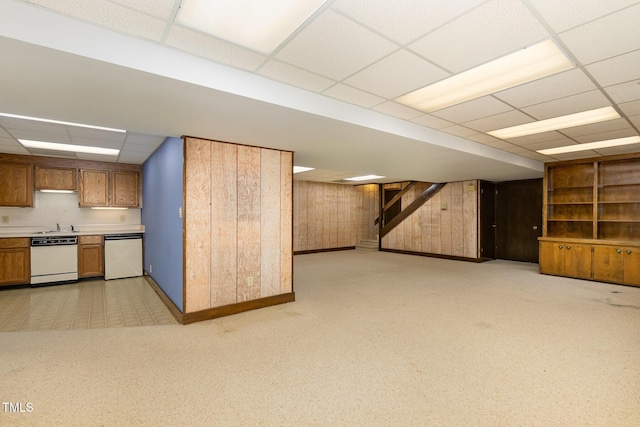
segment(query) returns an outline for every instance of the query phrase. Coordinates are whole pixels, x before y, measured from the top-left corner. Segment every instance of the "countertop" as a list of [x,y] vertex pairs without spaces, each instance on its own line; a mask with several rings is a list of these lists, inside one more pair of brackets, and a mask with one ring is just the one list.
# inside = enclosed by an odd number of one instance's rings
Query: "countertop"
[[[128,226],[97,226],[85,225],[75,227],[75,231],[64,228],[60,231],[53,231],[47,227],[40,227],[0,228],[0,238],[33,237],[59,236],[76,235],[80,236],[85,235],[97,235],[129,233],[144,233],[144,226],[140,225]],[[46,233],[41,232],[46,231]]]

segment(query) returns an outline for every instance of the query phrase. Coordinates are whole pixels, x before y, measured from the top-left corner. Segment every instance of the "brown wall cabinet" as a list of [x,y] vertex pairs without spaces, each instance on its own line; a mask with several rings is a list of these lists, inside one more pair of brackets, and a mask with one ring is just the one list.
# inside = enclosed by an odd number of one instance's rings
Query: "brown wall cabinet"
[[0,181],[2,184],[0,187],[0,206],[19,207],[33,207],[33,201],[32,167],[30,164],[10,163],[0,163]]
[[566,276],[585,279],[590,279],[592,276],[592,247],[589,245],[567,242],[540,242],[540,272],[548,274]]
[[116,207],[126,207],[135,208],[140,207],[140,175],[138,172],[126,171],[111,171],[111,188],[112,192],[111,197],[111,206]]
[[36,165],[34,171],[34,188],[37,190],[64,190],[75,191],[78,189],[77,176],[77,169],[73,168],[62,168],[42,166]]
[[8,285],[25,284],[30,283],[30,238],[2,238],[0,241],[0,286]]
[[[635,154],[547,164],[545,169],[544,218],[543,236],[540,240],[540,269],[541,273],[556,274],[640,286],[640,154]],[[592,249],[592,268],[586,269],[585,261],[574,253],[569,258],[569,265],[565,262],[563,271],[551,260],[560,257],[558,246],[564,246],[564,258],[569,252],[568,247],[577,248],[580,244]],[[588,269],[591,273],[590,277],[585,274]]]
[[98,170],[80,169],[80,186],[79,205],[82,207],[112,207],[135,208],[141,207],[140,197],[141,193],[141,185],[140,174],[138,171]]
[[104,276],[104,245],[103,236],[99,235],[94,236],[79,236],[78,249],[78,277],[80,278],[99,277]]

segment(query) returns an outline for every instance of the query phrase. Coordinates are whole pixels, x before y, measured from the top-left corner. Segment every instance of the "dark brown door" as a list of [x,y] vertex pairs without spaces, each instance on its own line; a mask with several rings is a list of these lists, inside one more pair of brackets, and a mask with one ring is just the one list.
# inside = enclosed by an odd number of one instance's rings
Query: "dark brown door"
[[496,184],[491,182],[481,181],[480,184],[480,256],[484,259],[496,259]]
[[510,260],[538,263],[539,244],[537,239],[542,233],[542,179],[502,182],[497,184],[496,206],[496,258]]

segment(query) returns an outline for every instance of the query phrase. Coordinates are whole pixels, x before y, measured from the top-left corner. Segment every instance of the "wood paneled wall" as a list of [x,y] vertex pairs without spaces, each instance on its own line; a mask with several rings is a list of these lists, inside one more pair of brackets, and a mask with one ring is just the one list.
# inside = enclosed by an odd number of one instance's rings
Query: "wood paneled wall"
[[[382,239],[382,249],[389,249],[473,258],[479,258],[478,231],[478,191],[479,181],[469,181],[449,183],[445,186],[428,201]],[[429,183],[418,183],[406,194],[402,198],[402,205],[403,209],[407,206],[428,187]]]
[[186,137],[185,142],[184,249],[184,313],[190,313],[292,292],[292,153],[282,151]]
[[305,251],[340,248],[354,246],[363,238],[376,238],[377,228],[374,223],[377,216],[378,202],[378,186],[374,184],[358,186],[295,180],[294,185],[294,251]]

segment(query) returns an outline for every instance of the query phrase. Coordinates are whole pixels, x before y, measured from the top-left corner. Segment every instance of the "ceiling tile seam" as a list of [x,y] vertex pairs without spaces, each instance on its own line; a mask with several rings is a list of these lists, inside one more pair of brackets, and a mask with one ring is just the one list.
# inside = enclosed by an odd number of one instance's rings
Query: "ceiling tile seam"
[[166,22],[170,20],[172,15],[165,17],[157,15],[152,14],[147,12],[143,9],[139,9],[126,4],[121,3],[113,0],[103,0],[115,6],[123,8],[149,17],[161,20]]
[[176,17],[182,2],[182,0],[174,0],[174,4],[171,12],[169,17],[166,21],[165,28],[160,40],[161,44],[166,46],[166,42],[170,32],[175,22]]

